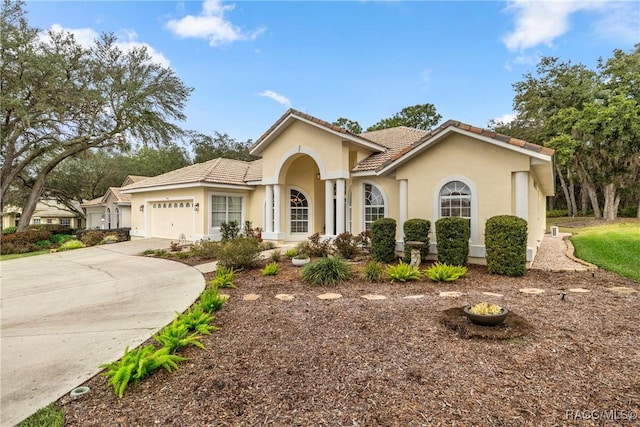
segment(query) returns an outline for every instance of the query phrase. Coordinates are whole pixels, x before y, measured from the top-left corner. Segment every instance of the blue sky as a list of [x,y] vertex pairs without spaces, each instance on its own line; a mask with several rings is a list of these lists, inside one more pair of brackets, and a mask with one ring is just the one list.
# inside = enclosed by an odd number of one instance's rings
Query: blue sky
[[44,30],[53,28],[70,30],[85,44],[101,32],[116,32],[124,48],[144,43],[156,60],[171,67],[194,91],[186,107],[187,121],[181,126],[207,134],[224,133],[240,141],[259,138],[290,106],[330,122],[342,116],[357,121],[365,128],[413,104],[432,103],[445,120],[454,119],[483,127],[492,118],[508,118],[512,113],[513,85],[527,72],[533,72],[540,56],[555,56],[594,68],[599,57],[609,58],[616,47],[628,51],[640,40],[640,2],[632,1],[500,1],[448,2],[340,1],[246,1],[225,2],[211,1],[27,1],[26,8],[31,25]]

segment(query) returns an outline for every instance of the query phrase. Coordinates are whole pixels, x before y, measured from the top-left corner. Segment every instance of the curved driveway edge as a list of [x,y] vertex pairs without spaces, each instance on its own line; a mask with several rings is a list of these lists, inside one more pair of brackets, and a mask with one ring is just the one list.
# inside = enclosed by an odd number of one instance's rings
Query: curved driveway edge
[[192,267],[173,261],[135,256],[144,249],[168,247],[168,241],[157,239],[147,239],[0,262],[1,292],[1,426],[14,425],[44,406],[49,404],[98,373],[100,364],[116,360],[121,357],[126,346],[133,348],[146,340],[159,329],[172,321],[176,314],[185,310],[198,298],[205,285],[203,274]]

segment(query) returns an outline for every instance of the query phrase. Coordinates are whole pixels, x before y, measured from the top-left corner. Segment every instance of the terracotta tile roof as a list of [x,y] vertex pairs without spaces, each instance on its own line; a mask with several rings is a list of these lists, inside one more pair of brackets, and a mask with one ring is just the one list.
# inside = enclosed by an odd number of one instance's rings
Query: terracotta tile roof
[[253,181],[258,181],[262,179],[262,159],[258,159],[250,163],[244,178],[244,182]]
[[353,170],[354,172],[375,170],[403,149],[421,139],[429,132],[409,127],[402,126],[391,128],[368,132],[361,134],[360,136],[387,148],[384,152],[374,154],[361,161]]
[[265,132],[260,136],[252,146],[250,150],[257,146],[275,130],[282,122],[286,120],[288,116],[292,114],[308,120],[321,126],[343,134],[358,137],[359,135],[350,132],[345,129],[310,115],[294,109],[290,108]]
[[554,155],[554,150],[546,147],[531,143],[486,129],[480,128],[458,121],[452,120],[448,120],[440,126],[427,133],[424,137],[415,143],[403,149],[392,156],[386,163],[390,163],[398,159],[407,153],[413,150],[448,128],[453,127],[472,133],[490,138],[512,145],[534,152],[550,156]]
[[245,161],[222,158],[217,158],[209,161],[192,165],[160,175],[137,182],[121,188],[123,191],[134,189],[146,188],[160,186],[184,184],[203,182],[204,183],[212,183],[245,185],[244,179],[251,163]]

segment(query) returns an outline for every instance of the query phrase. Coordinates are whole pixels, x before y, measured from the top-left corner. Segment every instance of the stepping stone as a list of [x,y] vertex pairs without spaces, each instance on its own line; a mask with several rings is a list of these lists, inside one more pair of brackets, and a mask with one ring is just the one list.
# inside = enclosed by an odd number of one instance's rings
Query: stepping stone
[[317,295],[317,298],[324,300],[329,300],[341,298],[342,296],[341,294],[333,293],[324,293],[326,294]]
[[636,293],[637,291],[636,289],[628,287],[613,287],[607,289],[609,290],[616,293],[627,294]]
[[403,297],[405,299],[412,299],[412,300],[424,298],[426,296],[424,295],[412,295]]
[[260,298],[261,296],[262,295],[254,294],[247,294],[243,296],[243,300],[246,301],[254,301]]
[[542,289],[538,288],[522,288],[518,291],[522,293],[535,295],[544,293],[546,292]]
[[571,288],[567,290],[570,292],[579,293],[587,293],[592,292],[588,290],[583,288]]
[[276,297],[274,298],[284,301],[290,301],[294,299],[295,298],[294,295],[290,294],[278,294],[274,296]]
[[504,295],[499,293],[487,292],[482,292],[483,295],[497,297],[503,297]]
[[369,294],[368,294],[361,296],[361,297],[367,300],[383,300],[387,299],[387,297],[383,295]]
[[440,298],[441,297],[460,297],[464,295],[465,294],[457,291],[443,291],[439,293]]

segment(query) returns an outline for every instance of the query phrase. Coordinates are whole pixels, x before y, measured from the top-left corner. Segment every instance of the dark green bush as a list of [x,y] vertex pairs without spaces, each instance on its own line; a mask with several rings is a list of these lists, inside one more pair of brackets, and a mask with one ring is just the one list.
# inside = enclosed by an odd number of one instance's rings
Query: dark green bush
[[54,234],[50,239],[53,243],[57,244],[61,244],[66,242],[67,241],[71,240],[75,240],[78,238],[74,235],[70,234]]
[[374,260],[382,262],[392,262],[395,258],[395,249],[396,243],[395,239],[396,231],[396,221],[391,218],[382,218],[373,222],[371,230],[371,256]]
[[[411,241],[417,241],[424,242],[425,246],[421,250],[421,259],[424,263],[426,259],[429,251],[429,243],[430,241],[429,236],[431,225],[429,220],[415,218],[405,221],[403,228],[404,230],[404,242]],[[411,262],[411,248],[405,244],[404,257],[404,262]]]
[[218,248],[217,258],[219,265],[236,270],[255,267],[259,263],[261,249],[259,241],[255,238],[251,237],[239,237],[224,243]]
[[619,207],[618,212],[618,216],[621,217],[633,218],[637,217],[638,209],[637,203],[635,206],[633,206]]
[[9,226],[11,227],[7,227],[2,230],[2,234],[12,234],[17,232],[17,227],[13,226]]
[[459,217],[445,217],[436,221],[436,238],[437,242],[438,262],[451,265],[465,266],[468,260],[470,231],[468,219]]
[[221,245],[221,243],[215,241],[207,240],[200,240],[192,245],[189,252],[192,256],[207,259],[212,259],[216,257],[216,254]]
[[526,270],[527,225],[526,220],[515,216],[507,215],[500,215],[489,218],[486,223],[485,234],[485,242],[487,267],[489,272],[513,277],[525,275]]
[[555,210],[548,210],[546,213],[546,217],[549,218],[567,217],[569,216],[568,211],[567,209],[557,209]]
[[221,241],[226,242],[235,239],[239,236],[240,232],[240,227],[236,221],[232,221],[228,223],[224,222],[221,225],[221,235],[222,233]]
[[333,257],[323,257],[304,266],[301,272],[302,279],[306,282],[315,285],[334,285],[348,279],[351,274],[350,268],[342,259]]
[[333,242],[336,248],[336,251],[340,257],[347,259],[352,259],[359,253],[358,239],[349,232],[345,232],[338,235]]

